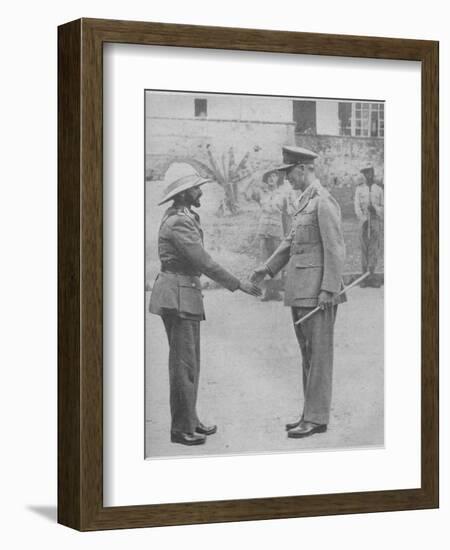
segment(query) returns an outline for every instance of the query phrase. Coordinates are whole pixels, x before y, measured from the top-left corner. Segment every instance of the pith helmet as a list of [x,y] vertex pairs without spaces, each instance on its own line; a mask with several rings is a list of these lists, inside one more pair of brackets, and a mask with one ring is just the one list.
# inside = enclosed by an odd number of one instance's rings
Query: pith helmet
[[280,167],[278,166],[276,166],[264,172],[262,176],[262,181],[265,183],[267,183],[268,177],[272,174],[274,173],[278,175],[276,176],[279,176]]
[[212,180],[200,176],[193,166],[185,162],[175,162],[170,165],[165,174],[164,181],[166,186],[162,200],[157,204],[161,205],[174,198],[177,194],[190,188],[202,185]]

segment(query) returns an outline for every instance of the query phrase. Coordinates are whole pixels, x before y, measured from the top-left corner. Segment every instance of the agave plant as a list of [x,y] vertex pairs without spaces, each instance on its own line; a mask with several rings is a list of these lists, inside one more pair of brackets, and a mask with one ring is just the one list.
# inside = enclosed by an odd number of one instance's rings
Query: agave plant
[[[202,176],[210,178],[218,183],[224,189],[224,197],[219,208],[219,213],[223,214],[227,211],[235,215],[239,209],[240,184],[248,179],[252,175],[253,171],[250,163],[251,151],[247,151],[242,157],[239,162],[236,162],[233,146],[220,155],[214,155],[211,144],[206,144],[206,161],[192,158],[186,160],[197,169]],[[257,152],[261,149],[256,145],[252,152]]]

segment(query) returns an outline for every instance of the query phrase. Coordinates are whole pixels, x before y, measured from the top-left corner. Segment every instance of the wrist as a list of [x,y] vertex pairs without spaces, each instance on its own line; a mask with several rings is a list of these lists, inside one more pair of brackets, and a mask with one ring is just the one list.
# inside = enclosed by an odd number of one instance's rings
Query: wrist
[[244,290],[246,287],[246,281],[244,280],[239,280],[238,289],[239,290]]

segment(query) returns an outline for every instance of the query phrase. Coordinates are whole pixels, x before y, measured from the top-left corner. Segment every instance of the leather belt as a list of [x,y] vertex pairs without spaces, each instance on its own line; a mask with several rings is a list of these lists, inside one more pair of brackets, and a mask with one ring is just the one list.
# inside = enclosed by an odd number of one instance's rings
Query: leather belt
[[187,270],[184,270],[175,266],[171,266],[166,264],[161,264],[161,272],[165,273],[176,274],[180,275],[193,277],[198,276],[200,276],[200,273]]

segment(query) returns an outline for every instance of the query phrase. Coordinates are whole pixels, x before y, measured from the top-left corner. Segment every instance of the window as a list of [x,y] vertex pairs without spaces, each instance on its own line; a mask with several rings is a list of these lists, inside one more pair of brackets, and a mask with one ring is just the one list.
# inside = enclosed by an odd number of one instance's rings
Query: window
[[207,99],[200,99],[196,98],[195,100],[194,98],[194,111],[195,117],[198,117],[203,118],[207,117]]
[[314,135],[316,134],[316,101],[293,100],[293,120],[296,124],[295,129],[295,133]]
[[373,137],[377,138],[384,137],[384,103],[343,102],[339,104],[338,112],[339,122],[339,135],[344,136],[367,137]]
[[355,120],[354,135],[357,137],[384,137],[384,103],[354,103],[354,122]]

